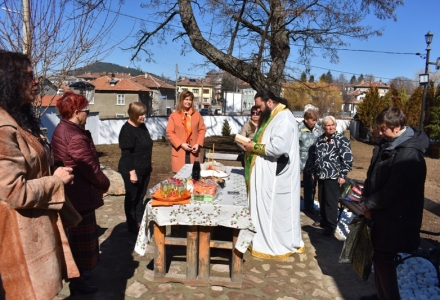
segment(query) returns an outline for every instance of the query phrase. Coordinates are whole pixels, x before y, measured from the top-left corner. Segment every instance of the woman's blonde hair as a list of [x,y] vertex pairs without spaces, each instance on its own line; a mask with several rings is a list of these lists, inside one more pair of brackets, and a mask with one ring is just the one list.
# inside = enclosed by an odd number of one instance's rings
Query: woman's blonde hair
[[129,104],[129,107],[127,112],[131,121],[136,122],[139,116],[144,114],[147,112],[147,108],[146,107],[143,103],[139,102],[133,102]]
[[191,92],[187,90],[181,93],[179,97],[179,102],[178,102],[176,107],[176,111],[182,111],[183,109],[183,102],[186,97],[191,97],[192,101],[192,107],[193,111],[195,109],[194,104],[194,94]]

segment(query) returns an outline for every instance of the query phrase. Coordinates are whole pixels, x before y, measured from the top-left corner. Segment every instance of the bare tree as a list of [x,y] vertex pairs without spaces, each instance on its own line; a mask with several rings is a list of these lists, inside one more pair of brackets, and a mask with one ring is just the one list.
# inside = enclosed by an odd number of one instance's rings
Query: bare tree
[[372,36],[381,36],[382,28],[375,29],[363,22],[371,12],[379,19],[395,19],[394,12],[398,6],[403,5],[403,0],[288,0],[284,1],[266,0],[249,1],[245,0],[164,0],[146,0],[144,7],[148,8],[148,20],[157,21],[159,25],[140,31],[138,42],[133,48],[135,58],[142,52],[147,55],[147,59],[151,59],[152,52],[147,48],[155,41],[163,42],[167,36],[183,40],[182,53],[192,48],[202,55],[219,68],[248,83],[255,89],[269,88],[276,93],[280,92],[284,80],[287,61],[291,53],[291,46],[295,46],[299,51],[293,61],[308,66],[312,57],[316,55],[315,51],[319,51],[332,62],[338,62],[337,47],[348,45],[348,39],[367,39]]
[[[40,79],[40,93],[42,97],[47,92],[44,86],[52,75],[59,79],[54,83],[57,89],[61,85],[71,70],[94,62],[107,56],[120,41],[112,40],[111,33],[112,27],[116,22],[120,5],[119,0],[23,0],[22,2],[14,0],[4,0],[2,6],[6,16],[0,20],[0,47],[12,51],[23,52],[29,55],[34,66],[35,75]],[[38,108],[41,104],[41,99],[34,105]],[[112,9],[114,13],[108,9],[113,5]]]

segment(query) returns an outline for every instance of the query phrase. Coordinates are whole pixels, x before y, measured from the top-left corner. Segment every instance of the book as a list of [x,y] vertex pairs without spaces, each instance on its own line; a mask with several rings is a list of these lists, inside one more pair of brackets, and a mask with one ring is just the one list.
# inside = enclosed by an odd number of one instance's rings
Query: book
[[242,144],[245,144],[250,142],[252,140],[242,135],[238,134],[236,134],[235,137],[235,142]]

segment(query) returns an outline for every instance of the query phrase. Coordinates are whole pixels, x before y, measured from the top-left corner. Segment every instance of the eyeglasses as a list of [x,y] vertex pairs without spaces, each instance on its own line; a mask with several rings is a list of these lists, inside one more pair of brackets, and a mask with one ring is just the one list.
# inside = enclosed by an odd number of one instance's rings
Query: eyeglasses
[[88,116],[90,112],[90,111],[91,110],[86,108],[79,111],[84,112],[88,115],[86,116]]
[[258,115],[258,116],[262,113],[258,111],[253,111],[252,113],[251,111],[251,115]]
[[31,72],[25,72],[25,75],[28,80],[35,81],[36,79],[34,74],[31,70]]

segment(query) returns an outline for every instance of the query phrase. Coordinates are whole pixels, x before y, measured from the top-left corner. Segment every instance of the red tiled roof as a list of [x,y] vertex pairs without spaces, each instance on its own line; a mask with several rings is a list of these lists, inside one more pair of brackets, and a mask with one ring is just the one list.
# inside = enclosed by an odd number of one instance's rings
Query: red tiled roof
[[373,87],[389,89],[390,87],[388,85],[384,84],[381,82],[361,82],[363,83],[353,85],[354,88],[369,88]]
[[41,106],[44,107],[50,106],[52,107],[56,106],[56,103],[59,98],[61,98],[61,96],[51,95],[45,95],[44,97],[43,95]]
[[90,82],[95,86],[95,91],[131,91],[136,92],[140,91],[145,92],[149,92],[153,90],[143,86],[140,84],[135,82],[130,79],[120,79],[116,84],[112,85],[111,86],[110,82],[112,78],[108,76],[104,76]]
[[146,87],[151,88],[158,88],[175,89],[175,87],[170,84],[155,77],[151,75],[146,73],[145,75],[139,75],[133,78],[132,80]]
[[202,85],[205,87],[212,87],[212,84],[208,83],[205,81],[202,82],[200,79],[186,78],[185,78],[177,83],[180,86],[190,86],[201,87]]

